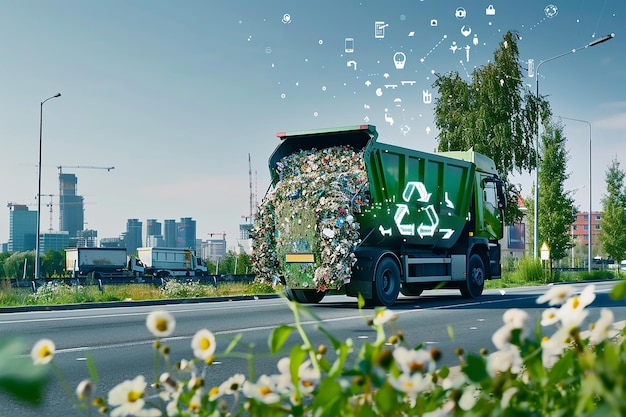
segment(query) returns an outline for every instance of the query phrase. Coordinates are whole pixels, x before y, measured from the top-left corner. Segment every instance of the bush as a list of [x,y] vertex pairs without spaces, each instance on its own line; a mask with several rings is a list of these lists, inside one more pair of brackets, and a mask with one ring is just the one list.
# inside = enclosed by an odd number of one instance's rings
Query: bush
[[518,262],[518,266],[517,270],[514,275],[516,275],[516,279],[523,282],[542,282],[544,279],[544,272],[542,264],[540,260],[527,257],[521,257]]
[[[397,316],[389,310],[377,308],[367,322],[376,332],[376,341],[365,343],[357,353],[350,338],[341,341],[319,326],[319,330],[328,337],[329,346],[313,346],[302,324],[301,315],[312,313],[297,303],[288,303],[295,317],[295,325],[283,325],[274,329],[269,338],[270,353],[277,357],[277,373],[254,377],[252,354],[237,353],[240,335],[230,342],[221,355],[249,358],[251,375],[235,374],[225,381],[209,383],[210,369],[217,353],[215,336],[207,329],[200,329],[190,341],[194,357],[170,366],[170,348],[161,340],[173,334],[177,322],[168,311],[154,311],[147,316],[146,325],[154,337],[155,375],[160,375],[157,381],[147,381],[143,375],[119,383],[104,397],[94,397],[94,382],[99,378],[92,362],[87,363],[92,376],[76,386],[75,406],[85,415],[91,415],[91,407],[112,415],[187,416],[354,416],[581,416],[587,415],[616,416],[626,415],[626,347],[623,334],[613,329],[613,313],[605,307],[589,332],[582,333],[580,327],[589,312],[585,309],[595,298],[595,287],[590,283],[579,295],[571,285],[557,285],[538,298],[537,303],[548,303],[540,322],[533,326],[527,313],[519,309],[510,309],[503,314],[503,326],[492,335],[495,352],[465,353],[458,348],[459,368],[457,372],[437,365],[441,353],[436,348],[426,349],[424,345],[407,346],[400,330],[388,336],[385,330]],[[43,339],[33,347],[31,354],[34,364],[51,364],[59,374],[53,360],[55,348],[53,341]],[[285,343],[295,331],[302,341],[290,348],[288,356],[281,357]],[[623,298],[626,293],[626,281],[615,286],[611,296]],[[359,297],[359,308],[365,301]]]
[[170,298],[202,297],[215,293],[215,289],[213,286],[203,285],[195,281],[191,281],[182,282],[175,280],[168,280],[162,288],[162,293],[165,297]]

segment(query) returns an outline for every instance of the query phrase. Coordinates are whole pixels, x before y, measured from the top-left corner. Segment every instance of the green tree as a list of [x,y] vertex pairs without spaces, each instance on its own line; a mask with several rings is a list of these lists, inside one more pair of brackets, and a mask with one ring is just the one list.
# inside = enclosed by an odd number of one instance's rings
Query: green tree
[[53,278],[62,276],[64,274],[65,264],[65,250],[57,251],[52,250],[48,249],[46,253],[41,256],[41,277],[48,278]]
[[603,248],[609,257],[619,262],[626,258],[626,190],[624,182],[625,172],[620,168],[620,164],[616,157],[614,158],[606,173],[605,179],[607,189],[601,200],[603,211],[600,225],[601,227],[599,238]]
[[4,264],[5,260],[12,254],[9,252],[0,252],[0,277],[9,277],[6,272],[4,268]]
[[34,279],[34,263],[35,255],[33,250],[29,252],[13,252],[4,262],[4,269],[7,277],[17,279],[22,279],[24,272],[24,266],[26,261],[26,279]]
[[250,274],[252,273],[252,263],[249,255],[245,252],[241,252],[237,257],[237,262],[236,273],[241,275]]
[[452,151],[473,149],[490,157],[494,160],[508,191],[508,203],[505,218],[508,225],[517,222],[524,216],[516,204],[521,186],[510,183],[509,175],[515,172],[522,173],[532,171],[536,166],[536,148],[537,116],[540,112],[543,120],[550,116],[549,103],[541,97],[537,98],[530,90],[525,88],[522,78],[522,69],[519,63],[518,37],[516,33],[510,31],[505,34],[499,47],[494,53],[493,61],[484,66],[474,70],[470,82],[465,82],[457,72],[439,75],[433,86],[439,93],[435,103],[435,122],[439,132],[439,151]]
[[564,191],[564,182],[570,177],[566,170],[568,154],[565,146],[567,142],[560,124],[546,123],[544,132],[542,136],[542,155],[539,172],[539,243],[546,242],[550,250],[550,261],[552,265],[554,260],[560,260],[570,255],[570,250],[573,246],[570,228],[575,219],[574,201],[572,197],[573,191]]

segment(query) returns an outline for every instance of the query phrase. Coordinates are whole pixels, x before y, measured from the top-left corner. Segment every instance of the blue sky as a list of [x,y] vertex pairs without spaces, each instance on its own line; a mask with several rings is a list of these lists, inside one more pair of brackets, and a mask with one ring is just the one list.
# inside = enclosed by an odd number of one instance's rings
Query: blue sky
[[[626,167],[626,70],[625,35],[626,3],[620,0],[514,1],[384,0],[354,1],[251,0],[121,1],[0,1],[0,167],[0,200],[36,204],[40,102],[60,92],[63,96],[46,102],[43,108],[42,230],[49,229],[49,194],[58,194],[58,166],[116,167],[112,170],[63,168],[78,177],[78,192],[85,197],[85,227],[98,230],[100,237],[115,237],[125,230],[127,218],[176,219],[194,217],[199,238],[225,231],[230,248],[236,243],[239,225],[249,213],[250,181],[255,202],[261,200],[269,184],[267,161],[278,142],[275,132],[369,123],[378,126],[381,141],[428,151],[437,148],[433,111],[435,75],[457,70],[464,77],[489,60],[506,30],[518,30],[521,65],[533,58],[535,64],[614,32],[614,40],[545,63],[539,70],[539,93],[547,95],[555,115],[588,121],[592,126],[592,152],[590,157],[588,124],[563,119],[570,152],[568,189],[577,189],[575,200],[581,211],[589,210],[590,187],[594,210],[600,210],[606,169],[615,157]],[[0,243],[9,240],[9,209],[0,218]],[[516,176],[525,196],[530,194],[534,173]],[[53,197],[53,229],[58,230],[58,197]],[[525,77],[524,81],[534,92],[536,77]],[[593,180],[589,187],[590,160]]]

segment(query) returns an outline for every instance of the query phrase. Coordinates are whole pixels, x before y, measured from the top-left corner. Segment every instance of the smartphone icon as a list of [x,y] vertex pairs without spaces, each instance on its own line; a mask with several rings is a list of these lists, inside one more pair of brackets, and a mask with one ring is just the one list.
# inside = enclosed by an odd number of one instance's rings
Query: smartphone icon
[[375,38],[384,38],[385,36],[385,28],[389,25],[382,21],[375,21]]
[[345,38],[345,53],[353,53],[354,51],[354,39],[352,38]]

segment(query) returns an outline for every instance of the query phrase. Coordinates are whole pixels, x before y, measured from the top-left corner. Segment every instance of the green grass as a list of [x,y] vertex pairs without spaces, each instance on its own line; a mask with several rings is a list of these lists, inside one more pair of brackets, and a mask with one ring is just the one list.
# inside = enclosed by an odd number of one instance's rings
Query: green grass
[[7,307],[37,305],[76,304],[99,302],[131,300],[150,300],[182,298],[232,296],[269,294],[279,290],[265,284],[240,282],[228,283],[221,283],[216,287],[209,284],[188,284],[172,285],[163,289],[151,284],[130,284],[108,285],[103,287],[103,291],[100,291],[97,285],[71,286],[63,284],[47,284],[38,288],[36,295],[29,287],[11,288],[7,280],[2,279],[0,283],[0,307]]

